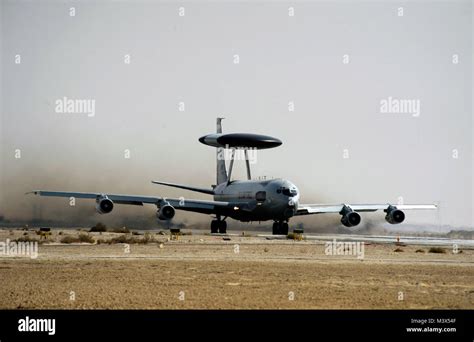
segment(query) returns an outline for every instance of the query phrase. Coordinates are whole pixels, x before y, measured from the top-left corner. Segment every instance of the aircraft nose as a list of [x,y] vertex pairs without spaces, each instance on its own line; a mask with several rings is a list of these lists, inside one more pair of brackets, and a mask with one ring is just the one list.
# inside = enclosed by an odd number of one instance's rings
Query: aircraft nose
[[299,198],[299,194],[291,198],[290,199],[288,203],[288,205],[289,207],[297,209],[298,208]]
[[296,214],[297,210],[297,206],[293,205],[288,205],[284,212],[285,217],[289,218],[294,216]]
[[295,215],[298,209],[298,199],[296,198],[292,198],[288,203],[287,207],[285,210],[285,216],[287,217],[291,217]]

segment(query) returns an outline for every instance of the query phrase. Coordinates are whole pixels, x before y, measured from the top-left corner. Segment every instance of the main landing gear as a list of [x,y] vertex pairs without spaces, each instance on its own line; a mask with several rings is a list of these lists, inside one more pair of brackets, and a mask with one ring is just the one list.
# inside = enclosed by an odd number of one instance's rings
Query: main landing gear
[[289,227],[288,223],[287,222],[279,221],[278,222],[274,222],[273,225],[272,234],[275,235],[288,235]]
[[218,219],[211,221],[211,233],[217,233],[226,234],[227,223],[223,220]]

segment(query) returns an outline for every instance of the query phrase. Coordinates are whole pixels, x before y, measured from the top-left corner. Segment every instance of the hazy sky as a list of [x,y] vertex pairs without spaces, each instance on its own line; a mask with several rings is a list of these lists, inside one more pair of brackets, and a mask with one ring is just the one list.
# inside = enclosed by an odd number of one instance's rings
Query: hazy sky
[[[72,215],[66,199],[36,198],[22,195],[32,189],[111,192],[203,198],[208,196],[151,185],[152,179],[206,186],[215,183],[215,150],[199,143],[198,137],[215,131],[215,117],[224,116],[224,132],[255,132],[279,137],[284,143],[279,149],[260,151],[252,175],[288,178],[299,186],[303,203],[350,203],[397,202],[400,195],[406,203],[440,203],[439,213],[407,213],[407,221],[472,227],[473,190],[472,171],[472,5],[471,1],[427,2],[259,2],[59,1],[1,1],[2,131],[2,203],[0,213],[9,218],[31,218],[37,215],[59,217]],[[95,101],[95,114],[57,112],[57,100],[67,99]],[[153,215],[153,209],[119,207],[110,215]],[[176,217],[207,220],[206,216],[178,212]],[[392,103],[388,114],[381,108],[384,101]],[[88,201],[86,214],[93,215],[93,203]],[[243,163],[234,176],[244,177]],[[393,104],[400,99],[405,105],[397,109]],[[130,150],[130,159],[125,158],[125,150]]]

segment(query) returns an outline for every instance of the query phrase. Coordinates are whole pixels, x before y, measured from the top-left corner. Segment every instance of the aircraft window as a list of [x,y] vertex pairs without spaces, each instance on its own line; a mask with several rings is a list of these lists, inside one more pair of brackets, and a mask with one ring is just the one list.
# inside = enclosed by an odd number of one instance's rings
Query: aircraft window
[[252,192],[248,191],[244,191],[246,192],[239,192],[238,196],[240,200],[241,199],[251,199],[252,197]]
[[266,192],[264,191],[260,191],[256,193],[256,200],[259,201],[265,201],[266,199]]
[[284,195],[292,197],[296,195],[297,193],[296,189],[292,189],[284,188],[282,191],[282,192]]

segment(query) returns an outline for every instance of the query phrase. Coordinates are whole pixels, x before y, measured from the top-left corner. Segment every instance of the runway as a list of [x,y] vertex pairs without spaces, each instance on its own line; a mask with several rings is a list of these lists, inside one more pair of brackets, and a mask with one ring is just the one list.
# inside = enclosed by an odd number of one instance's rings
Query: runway
[[[356,235],[340,234],[328,235],[304,234],[305,240],[316,241],[330,241],[334,240],[343,241],[358,241],[368,243],[392,244],[397,241],[404,244],[409,245],[441,246],[452,247],[456,245],[459,247],[467,247],[474,248],[474,240],[444,238],[438,237],[429,237],[407,236],[402,235],[398,236],[368,235]],[[270,239],[287,239],[283,236],[275,237],[270,234],[258,234],[257,236]]]

